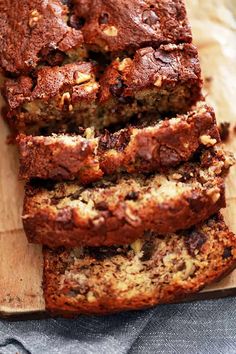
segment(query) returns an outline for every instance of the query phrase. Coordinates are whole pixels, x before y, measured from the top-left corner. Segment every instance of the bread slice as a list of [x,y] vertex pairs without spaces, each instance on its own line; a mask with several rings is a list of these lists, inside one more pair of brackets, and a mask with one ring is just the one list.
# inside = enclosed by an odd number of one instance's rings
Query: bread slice
[[27,185],[23,213],[23,222],[26,234],[30,242],[46,244],[50,247],[67,246],[72,247],[80,245],[97,246],[120,244],[128,244],[141,237],[144,231],[149,230],[164,234],[189,227],[206,219],[225,205],[225,193],[224,176],[233,162],[232,156],[226,154],[219,148],[203,151],[198,161],[188,162],[182,165],[177,169],[170,169],[163,173],[149,176],[139,175],[122,175],[105,178],[85,188],[76,182],[64,182],[55,184],[51,183],[43,187],[41,182]]
[[[88,62],[75,62],[66,65],[53,67],[45,66],[37,70],[36,77],[26,76],[21,76],[16,79],[7,79],[5,82],[4,94],[7,101],[9,110],[7,114],[7,119],[11,127],[16,131],[37,134],[48,129],[56,130],[56,122],[64,123],[72,120],[75,111],[80,113],[83,118],[88,120],[95,115],[97,107],[95,102],[99,91],[99,84],[96,80],[96,66]],[[82,124],[84,120],[78,118],[79,123]]]
[[139,114],[152,113],[186,113],[201,97],[201,72],[196,48],[190,44],[182,45],[163,46],[159,49],[144,48],[137,51],[133,59],[127,58],[122,61],[117,59],[106,69],[100,80],[97,75],[96,65],[88,62],[76,62],[60,66],[49,67],[45,66],[39,69],[34,77],[22,76],[16,79],[6,79],[4,93],[9,108],[7,119],[12,127],[19,132],[36,135],[47,135],[49,131],[57,132],[71,130],[75,133],[79,126],[88,127],[92,126],[99,129],[122,122],[126,122],[134,116],[138,120]]
[[102,108],[109,106],[113,119],[119,114],[119,116],[129,117],[138,112],[185,113],[189,110],[191,106],[201,99],[201,89],[202,85],[200,64],[196,47],[191,44],[167,45],[161,45],[157,50],[152,47],[148,47],[137,50],[132,58],[126,57],[122,60],[118,58],[106,69],[100,81],[101,91],[100,104]]
[[126,128],[112,134],[108,132],[98,137],[93,136],[91,129],[86,129],[84,135],[54,135],[46,137],[42,136],[31,136],[19,135],[18,142],[20,157],[20,178],[26,179],[35,178],[63,180],[71,180],[77,178],[81,184],[87,184],[99,180],[105,175],[116,174],[120,172],[136,173],[141,172],[151,172],[160,170],[164,167],[174,167],[184,161],[188,161],[194,152],[201,146],[205,145],[210,146],[216,144],[220,139],[213,109],[203,104],[186,115],[179,115],[174,118],[158,122],[147,127],[132,127]]
[[205,286],[225,275],[236,266],[236,237],[226,226],[221,216],[218,215],[210,219],[202,225],[183,232],[169,234],[164,237],[146,233],[143,238],[128,246],[119,246],[95,248],[78,248],[66,250],[62,248],[56,250],[44,249],[44,293],[47,309],[53,314],[61,314],[67,316],[73,316],[81,314],[105,314],[128,310],[134,310],[146,308],[159,304],[172,302],[187,298],[191,294],[198,292]]

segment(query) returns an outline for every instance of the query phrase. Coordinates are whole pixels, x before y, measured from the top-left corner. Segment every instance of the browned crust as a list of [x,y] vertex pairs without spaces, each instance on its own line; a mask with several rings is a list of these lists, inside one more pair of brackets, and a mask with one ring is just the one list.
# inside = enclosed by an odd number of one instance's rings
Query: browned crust
[[113,134],[106,133],[98,138],[87,139],[81,136],[65,136],[61,135],[49,137],[36,137],[21,135],[17,138],[20,155],[20,178],[27,179],[34,178],[53,179],[57,180],[77,178],[81,184],[88,184],[97,180],[101,179],[103,175],[116,173],[122,171],[130,173],[157,171],[164,167],[174,167],[183,161],[187,161],[196,150],[202,145],[200,139],[201,136],[205,135],[216,144],[220,140],[213,109],[207,106],[204,106],[197,109],[184,116],[178,116],[176,123],[175,119],[166,120],[149,128],[127,128]]
[[[201,91],[202,85],[200,64],[196,47],[191,44],[184,44],[176,45],[171,44],[167,45],[162,45],[157,49],[150,47],[143,48],[136,51],[132,60],[125,58],[124,61],[114,60],[104,73],[100,81],[101,88],[100,93],[100,102],[101,106],[109,104],[113,109],[113,111],[122,113],[122,106],[127,105],[134,108],[135,99],[139,104],[137,108],[138,112],[147,110],[146,103],[150,104],[148,97],[152,94],[160,95],[159,105],[154,105],[147,109],[162,112],[166,112],[165,106],[168,104],[168,111],[175,113],[184,113],[193,105],[202,98]],[[168,91],[168,101],[163,104],[166,93]]]
[[65,53],[72,49],[80,47],[84,40],[82,33],[85,37],[85,44],[95,50],[112,52],[116,53],[126,51],[131,52],[138,48],[150,45],[156,47],[164,43],[175,43],[190,42],[192,38],[190,28],[186,16],[185,3],[181,0],[163,1],[130,1],[128,5],[126,1],[98,1],[92,0],[67,2],[65,6],[60,0],[51,0],[47,2],[33,0],[33,1],[26,0],[22,3],[16,0],[10,2],[2,0],[0,4],[0,11],[1,15],[0,22],[0,65],[7,71],[17,73],[31,71],[45,56],[46,62],[51,55]]
[[[96,314],[100,315],[113,313],[122,311],[142,309],[151,307],[160,304],[175,302],[183,299],[199,291],[206,286],[219,279],[226,274],[236,266],[236,240],[235,236],[227,227],[221,218],[213,224],[211,231],[218,242],[213,246],[208,240],[205,252],[211,254],[207,267],[203,270],[199,270],[196,275],[189,278],[185,281],[181,283],[170,281],[169,283],[165,283],[160,287],[157,286],[156,290],[151,294],[147,292],[138,296],[124,298],[119,298],[119,295],[112,291],[112,287],[108,283],[107,290],[107,296],[99,297],[92,303],[83,299],[79,301],[74,297],[67,295],[70,291],[74,289],[73,284],[67,283],[67,289],[60,290],[60,276],[66,271],[68,262],[69,251],[62,250],[54,251],[48,249],[44,249],[44,294],[46,303],[46,307],[53,315],[74,316],[81,314]],[[224,249],[231,249],[232,256],[228,258],[224,259]]]
[[[39,128],[61,121],[74,122],[76,126],[94,126],[98,129],[121,122],[125,122],[141,113],[174,113],[186,113],[201,97],[201,88],[202,84],[200,67],[196,48],[190,44],[183,45],[165,45],[156,50],[150,47],[138,50],[135,54],[134,59],[129,58],[125,65],[120,64],[120,60],[115,60],[107,68],[99,81],[94,76],[94,68],[91,63],[82,62],[65,65],[61,67],[44,67],[38,70],[35,80],[28,76],[22,76],[17,79],[8,79],[5,83],[4,93],[9,109],[7,116],[10,125],[20,132],[29,134],[31,127]],[[78,85],[73,74],[77,71],[92,75],[91,80]],[[70,93],[69,99],[64,100],[63,95]]]
[[[119,244],[129,244],[141,236],[145,230],[152,230],[161,234],[188,228],[205,220],[225,206],[225,189],[224,178],[219,176],[226,171],[221,167],[221,172],[209,181],[204,182],[201,189],[195,185],[189,190],[182,190],[179,195],[168,200],[157,201],[156,197],[151,195],[147,187],[141,190],[139,185],[137,191],[127,187],[133,183],[130,177],[123,187],[122,181],[116,183],[116,192],[111,188],[98,189],[99,201],[94,205],[95,215],[86,214],[86,217],[82,216],[78,210],[67,203],[62,207],[54,207],[58,202],[51,197],[48,191],[41,188],[37,189],[27,184],[24,204],[23,221],[25,232],[30,242],[45,244],[50,247],[67,246],[75,247],[79,245],[97,246]],[[225,157],[218,155],[212,158],[207,150],[203,158],[208,167],[215,166]],[[196,165],[195,170],[187,163],[179,169],[170,173],[186,171],[190,174],[199,174],[201,167]],[[64,187],[62,182],[55,188],[64,196]],[[119,193],[119,199],[112,199],[108,203],[108,198],[112,193]],[[145,186],[151,185],[152,178],[144,180]],[[45,205],[40,206],[43,200],[47,201]],[[140,201],[137,193],[142,193]],[[77,194],[74,198],[79,200]],[[209,194],[209,190],[214,191]],[[132,202],[133,194],[135,198]],[[226,170],[230,167],[227,165]]]
[[7,71],[16,73],[23,72],[27,72],[33,69],[43,57],[42,52],[47,50],[49,54],[57,51],[60,53],[66,52],[72,49],[80,47],[83,43],[83,37],[81,31],[67,26],[68,7],[62,5],[62,2],[58,0],[52,0],[47,2],[35,0],[25,0],[21,2],[17,0],[7,1],[9,0],[2,0],[0,4],[0,11],[1,15],[0,20],[0,65]]
[[[52,66],[54,67],[45,66],[37,70],[36,80],[29,76],[21,76],[16,79],[7,79],[5,82],[5,95],[11,111],[21,107],[22,104],[29,102],[41,100],[46,103],[53,99],[56,101],[61,111],[68,111],[68,107],[66,107],[66,103],[69,107],[69,102],[65,102],[61,102],[61,95],[64,93],[70,93],[70,100],[70,104],[74,105],[79,100],[96,100],[96,91],[98,91],[98,86],[94,93],[86,90],[88,82],[94,83],[95,71],[95,66],[88,62],[81,62],[83,61],[66,64],[62,66]],[[87,76],[89,78],[83,82],[77,84],[76,80],[81,73]]]
[[[150,45],[157,47],[163,43],[173,43],[190,42],[192,38],[191,34],[191,30],[186,17],[185,3],[181,0],[172,0],[168,1],[162,0],[157,1],[153,0],[149,1],[145,0],[132,0],[128,2],[124,0],[88,0],[79,3],[74,10],[75,14],[86,19],[85,24],[82,28],[86,43],[90,45],[95,49],[107,52],[116,52],[126,51],[130,52],[135,49]],[[109,36],[109,30],[113,32]]]

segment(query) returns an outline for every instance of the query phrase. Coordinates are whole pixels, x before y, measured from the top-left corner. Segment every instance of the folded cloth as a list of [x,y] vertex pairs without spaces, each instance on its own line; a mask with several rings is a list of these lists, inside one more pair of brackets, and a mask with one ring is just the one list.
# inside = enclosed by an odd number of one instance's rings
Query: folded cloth
[[236,298],[223,299],[174,305],[163,305],[151,310],[127,313],[105,317],[81,317],[76,320],[56,319],[14,322],[5,320],[0,322],[0,354],[43,354],[98,354],[147,354],[151,353],[176,354],[189,354],[210,353],[219,354],[223,353],[232,354],[236,352]]

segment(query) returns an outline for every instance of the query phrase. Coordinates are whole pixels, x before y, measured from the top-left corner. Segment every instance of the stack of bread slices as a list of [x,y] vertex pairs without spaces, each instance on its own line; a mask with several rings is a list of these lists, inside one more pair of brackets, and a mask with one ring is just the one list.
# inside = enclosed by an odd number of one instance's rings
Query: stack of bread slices
[[235,159],[222,149],[214,112],[204,101],[201,91],[202,86],[201,73],[197,50],[194,46],[183,0],[60,0],[27,0],[23,2],[3,0],[0,5],[0,64],[5,76],[3,92],[6,102],[4,114],[16,138],[20,157],[20,178],[26,180],[24,207],[22,219],[29,242],[44,245],[44,293],[47,309],[53,313],[67,315],[105,313],[149,307],[161,303],[177,301],[194,293],[231,270],[236,264],[236,238],[229,230],[219,212],[225,205],[225,178]]

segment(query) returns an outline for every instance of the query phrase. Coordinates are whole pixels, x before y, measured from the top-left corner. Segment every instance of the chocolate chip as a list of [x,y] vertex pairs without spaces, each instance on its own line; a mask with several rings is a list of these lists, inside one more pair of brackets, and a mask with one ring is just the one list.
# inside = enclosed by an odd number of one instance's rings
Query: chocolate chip
[[99,20],[99,24],[107,24],[109,19],[109,15],[106,13],[104,13],[100,15]]
[[226,247],[224,250],[223,255],[223,259],[226,259],[232,257],[232,247]]
[[150,260],[154,251],[154,246],[153,241],[145,241],[144,245],[143,246],[141,251],[143,252],[143,257],[142,255],[141,261],[146,261]]
[[[123,248],[119,247],[119,252],[117,246],[111,246],[109,247],[89,247],[89,248],[85,250],[88,251],[89,255],[97,260],[105,260],[105,259],[113,257],[119,254],[125,253],[125,249],[122,249]],[[121,249],[123,252],[120,252]]]
[[61,198],[51,198],[51,205],[57,205],[59,203],[60,199]]
[[160,161],[163,166],[175,166],[179,163],[181,159],[179,154],[175,150],[168,147],[164,145],[162,145],[159,150],[160,157]]
[[96,209],[100,210],[101,211],[107,210],[108,208],[108,204],[104,201],[100,202],[96,204]]
[[71,200],[78,200],[80,198],[81,194],[81,190],[78,191],[74,193],[69,196]]
[[191,196],[192,197],[187,198],[187,200],[192,211],[196,212],[194,213],[199,213],[202,209],[203,205],[202,204],[201,197],[198,193],[194,192],[193,192]]
[[118,100],[120,103],[127,104],[132,104],[134,102],[134,98],[129,96],[122,96],[118,98]]
[[128,193],[125,198],[125,200],[131,200],[136,201],[138,199],[139,195],[139,193],[134,191],[133,191],[129,193]]
[[73,1],[71,0],[61,0],[61,2],[62,4],[67,6],[68,8],[72,8],[73,6]]
[[150,26],[151,26],[155,25],[158,21],[159,19],[156,13],[152,10],[145,10],[142,15],[142,19],[144,23]]
[[154,54],[154,58],[159,61],[161,61],[161,62],[166,64],[170,64],[173,60],[171,56],[172,55],[170,55],[164,51],[160,50],[157,50]]
[[189,234],[187,234],[185,239],[185,243],[188,249],[190,255],[193,256],[195,255],[195,250],[200,250],[202,246],[206,241],[207,239],[205,234],[199,231],[194,230]]
[[118,151],[123,151],[128,144],[130,140],[130,131],[127,129],[124,130],[119,132],[120,133],[114,134],[110,134],[109,131],[106,131],[104,135],[100,138],[99,143],[99,149],[102,150],[116,149]]
[[45,63],[48,65],[53,66],[57,66],[62,64],[66,57],[66,54],[56,49],[48,47],[44,47],[40,52],[40,63]]
[[110,91],[112,95],[119,98],[123,94],[124,86],[122,80],[119,78],[117,78],[117,82],[114,84],[110,85]]
[[84,26],[85,22],[85,19],[82,17],[78,17],[74,14],[70,16],[69,21],[69,26],[70,26],[75,29],[79,30],[80,29]]
[[230,126],[230,123],[228,122],[222,122],[221,124],[220,122],[219,131],[222,142],[223,140],[224,142],[228,140],[230,132],[229,130]]

